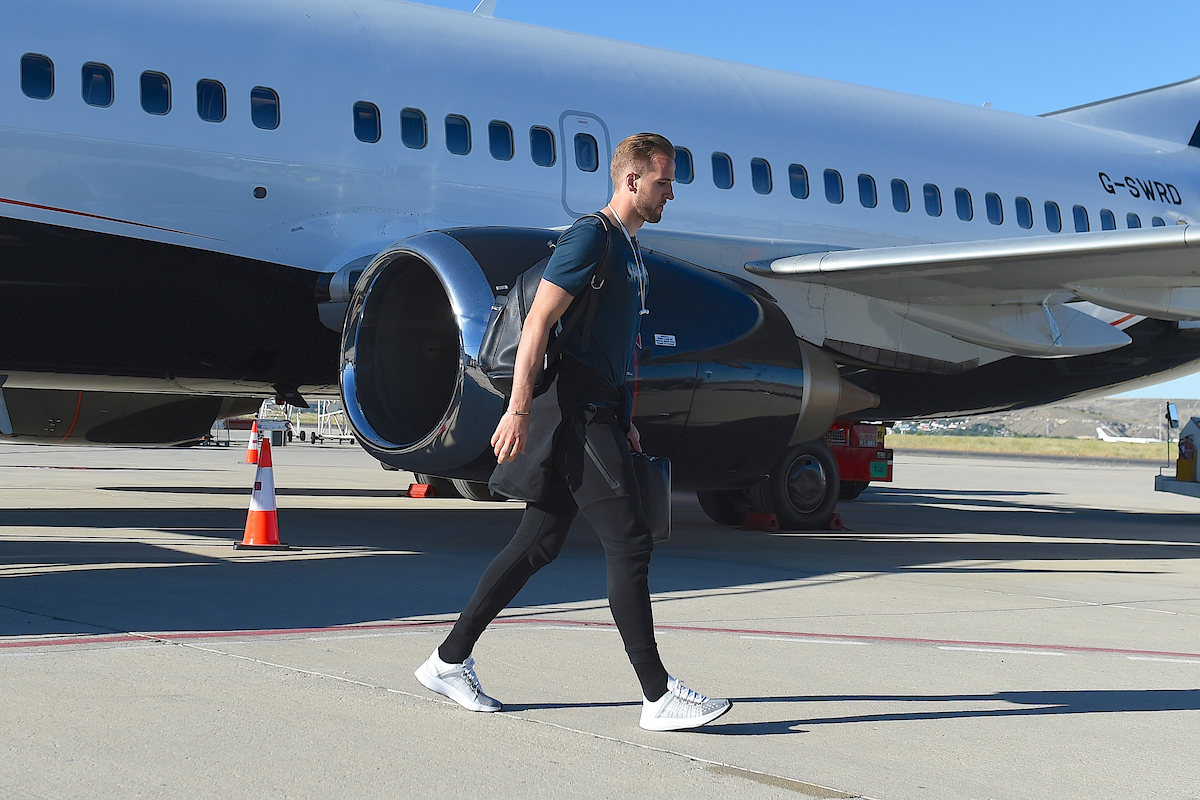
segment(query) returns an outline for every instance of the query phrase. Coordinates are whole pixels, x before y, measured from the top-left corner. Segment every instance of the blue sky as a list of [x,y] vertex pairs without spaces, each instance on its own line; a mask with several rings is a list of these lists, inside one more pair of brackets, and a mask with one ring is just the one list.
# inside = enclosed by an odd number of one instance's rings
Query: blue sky
[[[919,3],[864,0],[851,4],[815,3],[804,0],[608,0],[596,4],[557,0],[498,0],[495,17],[919,95],[1031,114],[1043,113],[1200,76],[1200,53],[1184,7],[1143,7],[1129,1],[1012,0],[1002,3],[925,0]],[[1139,397],[1200,398],[1199,374],[1136,393]],[[425,4],[471,12],[478,0],[440,0]]]

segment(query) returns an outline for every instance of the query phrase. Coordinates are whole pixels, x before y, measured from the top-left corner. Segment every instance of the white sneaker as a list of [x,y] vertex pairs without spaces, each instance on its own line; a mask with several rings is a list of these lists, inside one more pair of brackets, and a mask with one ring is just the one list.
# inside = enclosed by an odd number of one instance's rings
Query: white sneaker
[[669,731],[695,728],[715,720],[731,709],[733,703],[726,699],[711,699],[688,688],[672,677],[668,676],[667,693],[653,703],[644,697],[639,727],[654,731]]
[[502,710],[502,703],[484,694],[474,670],[474,659],[468,658],[463,664],[449,664],[441,660],[436,647],[432,654],[414,673],[419,682],[427,688],[450,699],[469,710],[480,712],[495,712]]

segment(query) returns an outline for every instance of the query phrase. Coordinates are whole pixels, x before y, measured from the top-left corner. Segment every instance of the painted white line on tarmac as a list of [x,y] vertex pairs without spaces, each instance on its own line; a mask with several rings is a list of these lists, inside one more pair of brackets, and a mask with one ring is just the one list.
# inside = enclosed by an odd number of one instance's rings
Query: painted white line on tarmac
[[1032,650],[1016,649],[994,648],[961,647],[951,646],[939,646],[937,649],[951,651],[964,651],[988,653],[1014,654],[1029,655],[1055,656],[1060,657],[1068,655],[1067,653]]
[[1133,606],[1119,605],[1113,605],[1109,607],[1128,610],[1132,610],[1171,615],[1178,615],[1177,612],[1168,611],[1159,609],[1147,608]]
[[1200,665],[1200,659],[1185,659],[1163,658],[1152,657],[1132,656],[1127,656],[1128,660],[1173,663],[1183,663],[1196,665]]

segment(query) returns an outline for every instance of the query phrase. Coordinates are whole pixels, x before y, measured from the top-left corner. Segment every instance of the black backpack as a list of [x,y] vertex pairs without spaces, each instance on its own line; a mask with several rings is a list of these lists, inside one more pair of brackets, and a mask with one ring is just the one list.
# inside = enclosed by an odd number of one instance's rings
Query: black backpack
[[[518,276],[507,294],[495,298],[480,348],[479,365],[495,389],[506,397],[511,396],[516,354],[525,321],[548,262],[548,257]],[[599,295],[609,272],[608,258],[611,230],[609,222],[602,213],[586,215],[600,220],[605,232],[605,246],[589,283],[590,289],[577,296],[551,333],[542,367],[535,384],[534,397],[542,394],[553,380],[562,349],[571,330],[586,316],[583,332],[583,351],[588,351]]]

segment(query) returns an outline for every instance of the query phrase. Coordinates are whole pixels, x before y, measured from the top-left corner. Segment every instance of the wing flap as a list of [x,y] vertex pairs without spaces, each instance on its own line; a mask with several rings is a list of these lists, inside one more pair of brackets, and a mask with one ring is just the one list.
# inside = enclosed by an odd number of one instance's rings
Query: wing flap
[[1118,329],[1070,306],[1014,304],[990,306],[927,306],[886,302],[883,304],[900,316],[959,339],[983,346],[1027,357],[1049,358],[1093,354],[1119,348],[1131,342],[1130,337]]
[[1127,313],[1160,319],[1180,321],[1200,318],[1200,287],[1181,287],[1165,288],[1143,287],[1135,288],[1071,285],[1070,289],[1080,298],[1102,306]]

